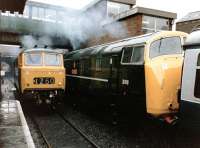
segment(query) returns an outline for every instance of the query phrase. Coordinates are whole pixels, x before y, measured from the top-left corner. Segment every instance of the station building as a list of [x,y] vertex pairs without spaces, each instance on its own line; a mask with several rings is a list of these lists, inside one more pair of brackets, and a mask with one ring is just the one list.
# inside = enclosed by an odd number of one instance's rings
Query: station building
[[188,33],[190,33],[195,29],[200,27],[200,11],[195,11],[197,12],[191,12],[189,13],[185,16],[176,22],[176,30],[181,31]]
[[[91,9],[96,9],[100,7],[104,7],[105,9],[105,15],[112,18],[112,22],[109,23],[104,25],[105,28],[108,27],[112,26],[112,23],[118,22],[125,28],[126,32],[127,33],[118,36],[114,36],[107,34],[103,36],[92,37],[88,42],[88,46],[92,46],[109,42],[117,40],[135,36],[153,32],[163,30],[172,30],[172,26],[174,21],[177,17],[176,13],[169,12],[147,8],[136,6],[136,1],[130,0],[96,0],[95,3],[88,8],[86,9],[89,11],[93,10]],[[119,30],[116,30],[116,32],[120,32],[120,28]]]
[[[51,38],[53,42],[53,46],[59,48],[72,48],[69,37],[63,34],[63,27],[62,23],[68,23],[65,18],[66,14],[71,15],[83,14],[92,13],[98,9],[100,10],[102,17],[98,21],[102,24],[102,28],[106,28],[108,30],[113,30],[114,34],[121,34],[113,36],[109,34],[90,36],[90,38],[85,41],[81,47],[87,47],[105,43],[125,38],[144,34],[161,30],[171,30],[174,20],[178,16],[174,13],[158,10],[141,7],[136,6],[136,0],[95,0],[80,11],[71,9],[68,8],[30,1],[27,1],[24,10],[23,15],[19,12],[14,11],[14,12],[4,10],[0,12],[0,44],[20,44],[20,38],[25,35],[29,35],[34,36],[38,38],[41,36],[47,36]],[[121,29],[116,30],[112,28],[112,25],[116,23],[120,24],[126,31],[125,33],[120,33]],[[102,23],[105,18],[109,18],[110,21]]]
[[59,44],[56,46],[64,46],[67,48],[69,44],[69,40],[65,37],[61,36],[59,36],[61,29],[61,27],[59,27],[59,24],[63,23],[64,17],[67,14],[72,14],[79,13],[74,10],[68,9],[64,7],[56,6],[48,4],[31,1],[27,1],[22,15],[19,11],[17,11],[13,12],[5,10],[4,11],[0,11],[0,44],[20,44],[20,38],[25,35],[30,35],[35,37],[46,36],[50,37],[54,42],[53,44]]

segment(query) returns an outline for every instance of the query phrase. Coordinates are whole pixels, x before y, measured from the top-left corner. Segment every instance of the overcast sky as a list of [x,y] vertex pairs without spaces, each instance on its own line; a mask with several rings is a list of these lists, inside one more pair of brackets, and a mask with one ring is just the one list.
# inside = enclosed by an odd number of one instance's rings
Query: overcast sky
[[[145,6],[146,7],[151,8],[168,11],[177,13],[178,14],[178,18],[180,18],[187,14],[188,12],[199,11],[200,11],[200,2],[197,0],[137,0],[137,5],[141,6]],[[37,1],[44,2],[54,4],[77,9],[81,9],[82,8],[94,0],[35,0],[33,1]]]
[[199,11],[200,11],[200,1],[196,0],[137,0],[137,5],[145,6],[150,8],[154,8],[157,9],[164,10],[177,13],[178,14],[178,18],[180,18],[187,14],[188,12]]

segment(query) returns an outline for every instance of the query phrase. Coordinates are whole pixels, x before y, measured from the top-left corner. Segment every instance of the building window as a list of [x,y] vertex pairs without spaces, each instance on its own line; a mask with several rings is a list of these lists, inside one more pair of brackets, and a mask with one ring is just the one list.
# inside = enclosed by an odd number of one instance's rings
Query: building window
[[143,15],[142,27],[143,33],[149,33],[162,30],[169,30],[169,19],[162,18],[150,16]]
[[38,14],[38,7],[32,7],[32,19],[39,19]]
[[45,18],[45,9],[43,8],[38,8],[38,15],[40,19],[44,20]]
[[29,6],[25,6],[24,13],[23,11],[23,16],[24,18],[28,18],[29,16]]
[[5,16],[9,16],[10,11],[9,13],[9,11],[4,11],[6,12],[2,12],[1,15]]
[[57,21],[58,23],[62,23],[65,19],[64,19],[66,14],[65,13],[64,11],[57,11]]
[[112,16],[111,17],[121,13],[130,9],[132,7],[130,5],[124,4],[113,2],[107,2],[107,12],[108,16]]
[[52,9],[46,9],[45,18],[45,20],[53,22],[57,21],[56,20],[56,11]]

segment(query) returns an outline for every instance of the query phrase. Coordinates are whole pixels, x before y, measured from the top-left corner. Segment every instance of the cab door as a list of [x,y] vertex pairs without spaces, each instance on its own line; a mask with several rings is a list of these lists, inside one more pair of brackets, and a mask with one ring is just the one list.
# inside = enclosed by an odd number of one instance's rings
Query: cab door
[[[123,48],[121,63],[121,79],[122,91],[123,95],[128,95],[131,97],[133,97],[133,95],[135,99],[139,98],[139,100],[141,100],[140,98],[141,97],[144,98],[145,94],[145,89],[144,65],[144,46],[143,44],[139,44],[137,45],[133,45],[126,47]],[[137,96],[141,96],[139,97]]]
[[158,115],[167,113],[177,111],[179,107],[178,99],[178,92],[180,88],[181,74],[183,59],[183,54],[182,47],[181,38],[176,36],[172,36],[172,37],[161,38],[152,42],[149,46],[149,48],[145,64],[146,92],[146,96],[147,112],[154,115]]

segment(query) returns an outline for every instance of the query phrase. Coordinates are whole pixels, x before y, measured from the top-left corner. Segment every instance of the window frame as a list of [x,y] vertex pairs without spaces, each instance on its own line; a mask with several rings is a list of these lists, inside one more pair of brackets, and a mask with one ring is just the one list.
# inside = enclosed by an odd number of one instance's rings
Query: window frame
[[[145,50],[146,46],[145,44],[135,44],[137,45],[132,45],[126,46],[122,48],[122,52],[121,61],[120,60],[121,65],[138,65],[138,66],[140,65],[144,65],[145,54]],[[125,48],[129,48],[127,47],[132,47],[133,48],[131,56],[131,60],[132,59],[134,52],[134,48],[137,47],[144,47],[143,62],[136,62],[138,63],[134,62],[124,63],[123,60],[124,56],[124,52]]]
[[[170,28],[169,21],[171,20],[168,19],[163,17],[159,17],[147,15],[143,15],[142,18],[142,31],[145,30],[147,30],[149,32],[164,31],[162,30],[167,31],[168,30],[169,32]],[[144,19],[144,17],[148,17],[152,19],[153,19],[153,28],[148,27],[144,27],[143,25]],[[166,25],[168,29],[158,29],[159,20],[164,20],[168,22],[168,24]]]
[[[131,5],[127,4],[120,3],[109,1],[107,1],[107,16],[109,17],[113,17],[120,14],[121,13],[123,13],[131,9]],[[113,11],[111,11],[113,8],[117,10],[117,13],[113,13]],[[122,7],[127,7],[127,8],[122,10]]]
[[[166,36],[168,37],[163,37],[159,39],[155,40],[154,41],[150,43],[149,48],[149,52],[148,54],[149,56],[148,55],[149,59],[152,59],[162,56],[170,55],[183,54],[184,51],[183,50],[182,40],[180,36]],[[159,41],[160,41],[160,48],[162,44],[162,40],[168,38],[176,38],[174,37],[179,38],[181,46],[181,52],[179,53],[175,53],[161,54],[158,55],[153,57],[150,56],[151,46],[154,42]]]
[[[24,65],[27,66],[31,66],[35,67],[40,66],[44,66],[43,61],[43,54],[41,53],[25,53],[24,56]],[[31,65],[32,64],[27,64],[27,60],[26,62],[27,57],[26,56],[28,55],[41,55],[41,60],[40,64],[33,64]]]
[[[43,65],[45,66],[49,66],[58,67],[62,66],[62,58],[61,54],[49,53],[44,53],[43,56]],[[45,62],[45,56],[47,55],[54,55],[59,56],[60,60],[59,59],[59,64],[57,65],[47,65]]]

